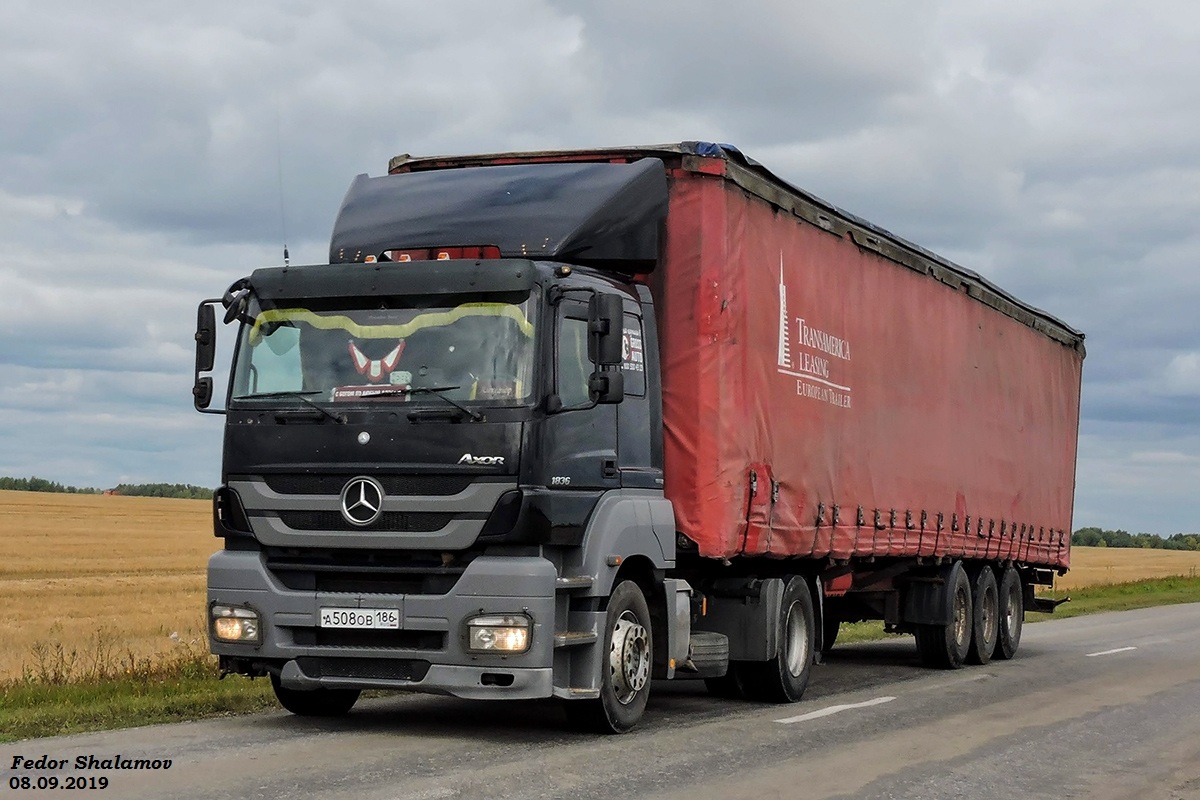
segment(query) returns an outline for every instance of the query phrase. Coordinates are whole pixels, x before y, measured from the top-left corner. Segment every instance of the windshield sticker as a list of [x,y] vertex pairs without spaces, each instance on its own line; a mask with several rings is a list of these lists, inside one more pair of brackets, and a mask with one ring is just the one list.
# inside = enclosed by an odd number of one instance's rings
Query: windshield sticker
[[[409,401],[409,395],[400,391],[394,391],[390,389],[382,390],[376,385],[369,384],[356,386],[340,386],[332,388],[331,397],[331,402],[342,402],[356,400],[400,400],[404,402]],[[407,389],[407,385],[394,385],[399,389]]]
[[640,372],[644,371],[642,338],[640,329],[626,327],[623,331],[622,353],[623,361],[622,366],[623,370]]
[[351,341],[349,345],[349,351],[356,370],[359,374],[367,376],[367,379],[373,383],[381,382],[384,376],[393,372],[404,349],[405,344],[402,340],[386,355],[380,359],[370,359],[364,354],[355,342]]
[[343,314],[319,314],[306,309],[296,308],[267,309],[260,312],[250,333],[250,341],[255,344],[263,333],[262,327],[270,323],[291,322],[304,322],[316,328],[328,330],[343,329],[355,338],[368,339],[388,338],[403,339],[410,338],[414,332],[427,328],[445,326],[465,317],[505,317],[513,320],[523,335],[531,339],[534,332],[533,326],[518,307],[509,304],[480,302],[462,304],[451,310],[420,314],[407,323],[373,325],[360,323]]
[[411,385],[412,379],[412,373],[406,370],[395,370],[389,376],[389,380],[392,385],[407,386]]

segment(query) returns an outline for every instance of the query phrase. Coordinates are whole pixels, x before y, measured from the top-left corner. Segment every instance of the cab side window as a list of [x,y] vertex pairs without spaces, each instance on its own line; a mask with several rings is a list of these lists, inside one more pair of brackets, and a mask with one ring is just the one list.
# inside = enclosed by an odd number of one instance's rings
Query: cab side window
[[588,358],[588,320],[564,315],[560,317],[559,334],[556,350],[556,368],[557,392],[564,406],[568,407],[586,403],[589,399],[588,380],[593,368]]

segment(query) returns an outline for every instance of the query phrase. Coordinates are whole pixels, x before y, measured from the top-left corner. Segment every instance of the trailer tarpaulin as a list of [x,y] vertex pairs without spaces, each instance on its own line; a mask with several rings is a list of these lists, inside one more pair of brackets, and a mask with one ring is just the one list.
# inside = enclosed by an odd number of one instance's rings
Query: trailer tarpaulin
[[817,557],[955,555],[1067,567],[1083,348],[1059,341],[978,299],[978,285],[913,269],[861,246],[848,234],[822,230],[707,169],[672,171],[663,268],[652,276],[662,329],[666,494],[674,503],[678,526],[707,557],[730,557],[739,554]]

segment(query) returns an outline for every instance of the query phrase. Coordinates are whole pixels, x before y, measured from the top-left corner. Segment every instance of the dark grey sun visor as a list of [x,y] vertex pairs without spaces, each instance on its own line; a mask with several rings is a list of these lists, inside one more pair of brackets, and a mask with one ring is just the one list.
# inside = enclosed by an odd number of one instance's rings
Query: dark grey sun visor
[[667,185],[664,164],[659,158],[644,158],[632,163],[550,163],[463,167],[371,177],[360,174],[350,186],[336,219],[330,246],[330,263],[354,262],[392,250],[468,246],[496,246],[504,257],[555,260],[581,264],[606,264],[638,272],[651,269],[658,256],[660,228],[667,212]]

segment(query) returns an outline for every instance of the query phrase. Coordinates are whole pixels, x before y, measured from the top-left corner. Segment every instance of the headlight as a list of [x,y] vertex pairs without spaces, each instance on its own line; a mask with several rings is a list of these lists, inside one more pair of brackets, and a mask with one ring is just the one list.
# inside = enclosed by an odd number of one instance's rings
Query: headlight
[[532,622],[529,617],[522,615],[489,615],[475,617],[468,620],[468,649],[475,652],[508,653],[523,653],[529,649]]
[[258,612],[248,608],[235,606],[213,605],[210,609],[211,630],[216,639],[224,641],[258,643],[261,638],[261,630]]

